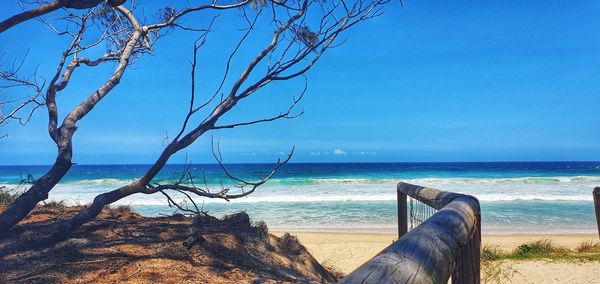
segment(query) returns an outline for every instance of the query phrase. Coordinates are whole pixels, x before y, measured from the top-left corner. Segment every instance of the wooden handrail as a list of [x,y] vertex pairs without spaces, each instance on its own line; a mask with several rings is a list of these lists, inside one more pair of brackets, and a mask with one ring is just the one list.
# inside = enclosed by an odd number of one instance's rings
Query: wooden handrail
[[405,234],[377,255],[365,263],[341,280],[340,283],[447,283],[449,278],[453,275],[453,283],[479,283],[480,225],[480,209],[478,200],[471,196],[438,190],[405,183],[399,183],[397,189],[401,192],[439,210],[433,215],[420,225]]

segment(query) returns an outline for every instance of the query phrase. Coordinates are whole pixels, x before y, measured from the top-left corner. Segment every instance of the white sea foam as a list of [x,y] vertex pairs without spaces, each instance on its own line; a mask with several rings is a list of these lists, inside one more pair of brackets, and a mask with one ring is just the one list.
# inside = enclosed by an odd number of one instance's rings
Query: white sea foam
[[[562,201],[587,202],[592,200],[591,191],[595,183],[570,182],[564,182],[560,184],[522,183],[500,183],[484,179],[480,180],[474,179],[420,179],[405,181],[441,189],[473,195],[483,202],[534,201]],[[335,183],[312,185],[266,185],[253,194],[247,197],[230,201],[234,203],[281,203],[304,202],[310,203],[319,202],[392,202],[396,200],[395,186],[398,180],[391,180],[385,183],[362,183],[358,184],[350,183],[339,184]],[[72,184],[60,184],[50,193],[51,199],[62,200],[75,200],[79,203],[91,202],[96,194],[116,188],[108,186],[96,186],[87,183],[78,185]],[[136,195],[126,199],[125,203],[137,205],[165,205],[163,195]],[[218,203],[226,201],[215,199],[198,198],[201,202],[210,203]]]
[[399,178],[392,179],[386,178],[292,178],[274,179],[269,182],[272,184],[304,185],[325,184],[373,184],[396,183],[401,180],[417,184],[425,183],[444,184],[453,183],[476,184],[547,184],[600,183],[600,176],[553,176],[549,177],[526,177],[504,178],[439,178],[435,177],[429,178],[411,178],[407,179]]
[[[474,195],[482,202],[531,201],[562,201],[587,202],[592,200],[591,189],[600,184],[600,176],[561,176],[555,177],[482,178],[432,178],[394,179],[340,178],[298,179],[293,178],[283,179],[276,179],[266,184],[249,197],[233,200],[232,203],[278,203],[301,202],[390,202],[396,200],[395,187],[398,182],[402,181],[440,189]],[[51,192],[50,198],[54,200],[65,200],[77,203],[90,203],[96,195],[119,187],[133,181],[124,179],[89,179],[58,184]],[[165,205],[163,195],[136,195],[126,199],[126,203],[138,205]],[[198,198],[201,202],[212,203],[225,201],[213,199]],[[0,184],[10,189],[15,184]]]
[[66,185],[88,185],[95,186],[93,185],[108,186],[120,186],[125,185],[135,180],[133,179],[120,179],[108,178],[104,178],[102,179],[87,179],[63,183]]
[[[388,178],[275,178],[268,182],[273,185],[304,185],[327,184],[375,184],[396,183],[400,181],[404,181],[419,184],[425,183],[444,184],[453,183],[476,184],[570,184],[593,183],[600,183],[600,176],[552,176],[550,177],[528,177],[506,178],[439,178],[435,177],[429,178],[396,178],[392,179]],[[60,184],[67,185],[92,185],[109,186],[114,185],[118,186],[128,184],[136,179],[126,179],[102,178],[100,179],[87,179],[63,182]],[[14,186],[14,184],[2,184]],[[220,181],[215,183],[219,185]]]
[[[438,176],[405,178],[380,173],[372,176],[341,175],[329,177],[282,177],[273,179],[249,196],[228,202],[218,199],[194,198],[198,205],[205,203],[205,209],[215,214],[226,214],[234,210],[248,210],[258,220],[265,220],[270,227],[295,228],[302,230],[359,230],[371,232],[381,230],[395,230],[396,184],[401,181],[475,196],[481,201],[483,210],[482,215],[483,228],[489,232],[546,232],[550,230],[572,232],[586,231],[595,228],[591,190],[600,184],[600,176],[544,176],[484,178],[468,177],[442,177]],[[69,204],[89,204],[96,195],[118,188],[133,181],[128,179],[104,178],[61,182],[50,192],[50,200],[64,200]],[[168,213],[167,202],[162,194],[147,195],[137,194],[119,201],[118,204],[132,205],[143,214],[152,215]],[[218,179],[209,180],[209,185],[216,191],[220,186]],[[170,196],[179,201],[185,201],[184,196],[172,191]],[[17,184],[0,184],[13,189]],[[5,180],[17,180],[11,176]],[[83,177],[95,177],[90,174]]]
[[560,184],[600,183],[600,176],[554,176],[550,177],[528,177],[506,178],[422,178],[408,179],[406,180],[415,183],[434,183],[439,184],[454,183],[477,184]]

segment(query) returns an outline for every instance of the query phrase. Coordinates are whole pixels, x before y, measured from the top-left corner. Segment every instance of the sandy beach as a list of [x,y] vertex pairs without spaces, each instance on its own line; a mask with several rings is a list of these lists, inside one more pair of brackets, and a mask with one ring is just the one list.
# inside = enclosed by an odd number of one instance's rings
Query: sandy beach
[[[390,234],[336,233],[324,232],[294,232],[316,259],[325,264],[333,265],[344,273],[349,273],[390,244],[397,236]],[[505,261],[504,265],[508,266],[517,271],[512,278],[512,283],[600,283],[600,262],[565,262],[553,260],[537,260],[535,261]],[[509,251],[524,243],[544,239],[551,239],[555,244],[573,249],[583,242],[588,241],[598,241],[598,236],[594,234],[564,234],[556,235],[526,234],[520,235],[515,234],[511,235],[482,235],[482,245],[491,245]],[[277,235],[282,235],[282,232],[273,232]]]

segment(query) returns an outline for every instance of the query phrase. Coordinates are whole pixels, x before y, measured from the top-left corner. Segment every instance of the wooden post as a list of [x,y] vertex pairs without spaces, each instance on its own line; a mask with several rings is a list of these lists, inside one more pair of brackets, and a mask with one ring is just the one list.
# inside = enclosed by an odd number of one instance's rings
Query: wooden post
[[481,225],[480,214],[477,214],[477,223],[475,227],[471,238],[466,245],[462,248],[452,275],[452,284],[480,284],[480,261],[481,239]]
[[599,237],[600,239],[600,187],[596,187],[592,192],[593,196],[595,211],[596,216],[597,226]]
[[473,248],[473,255],[472,260],[474,271],[474,273],[472,277],[474,282],[473,283],[479,284],[481,281],[481,224],[481,216],[480,212],[477,216],[477,227],[474,235],[472,241],[474,245]]
[[398,224],[398,238],[400,238],[407,233],[408,229],[408,225],[407,218],[408,220],[407,211],[407,195],[398,189],[397,192],[397,196]]

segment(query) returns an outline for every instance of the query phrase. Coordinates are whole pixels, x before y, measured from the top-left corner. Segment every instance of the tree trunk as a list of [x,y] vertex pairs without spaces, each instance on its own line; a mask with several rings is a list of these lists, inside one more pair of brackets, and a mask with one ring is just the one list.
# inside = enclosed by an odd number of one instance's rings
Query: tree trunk
[[30,211],[40,202],[48,198],[48,194],[53,187],[66,175],[72,165],[71,160],[72,153],[69,146],[68,148],[61,152],[51,169],[42,177],[34,182],[32,186],[15,200],[5,211],[0,214],[0,235],[7,232],[20,221],[27,216]]
[[[49,131],[50,135],[59,148],[56,162],[47,174],[38,180],[34,182],[33,186],[13,202],[7,210],[0,215],[0,235],[6,232],[24,218],[35,206],[39,202],[48,198],[49,191],[61,180],[71,167],[72,153],[72,138],[77,128],[76,123],[90,112],[97,104],[101,100],[120,82],[138,41],[145,33],[139,28],[139,24],[134,20],[130,21],[136,29],[128,40],[125,48],[122,52],[117,68],[108,81],[83,102],[70,112],[65,118],[60,128],[56,129],[56,125],[52,123],[56,122],[56,110],[49,111],[50,120],[49,127]],[[120,5],[115,8],[128,18],[134,19],[129,11]],[[120,1],[114,0],[115,4]],[[91,3],[89,0],[84,2]]]
[[106,206],[112,203],[130,195],[140,191],[130,186],[126,186],[121,188],[97,195],[90,206],[80,212],[71,219],[60,221],[56,224],[52,234],[40,240],[36,245],[47,246],[66,239],[76,230],[82,225],[94,219],[102,210]]

